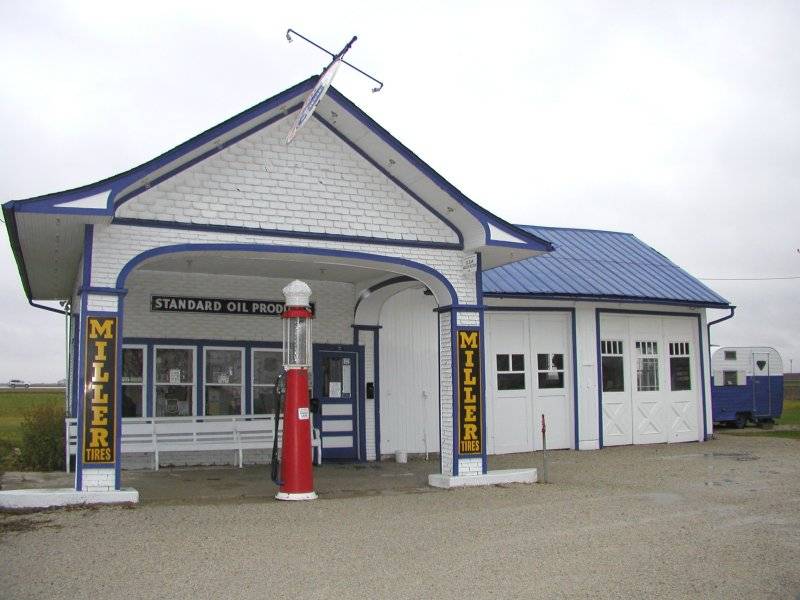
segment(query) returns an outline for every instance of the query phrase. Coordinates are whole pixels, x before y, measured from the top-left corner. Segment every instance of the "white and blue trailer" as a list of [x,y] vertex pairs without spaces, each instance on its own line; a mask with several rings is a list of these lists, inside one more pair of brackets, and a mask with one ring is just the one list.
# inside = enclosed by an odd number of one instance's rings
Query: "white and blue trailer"
[[748,422],[761,423],[770,423],[781,416],[783,404],[783,371],[782,360],[778,352],[770,347],[721,347],[712,352],[711,365],[713,375],[712,394],[712,414],[714,423],[728,423],[742,429]]

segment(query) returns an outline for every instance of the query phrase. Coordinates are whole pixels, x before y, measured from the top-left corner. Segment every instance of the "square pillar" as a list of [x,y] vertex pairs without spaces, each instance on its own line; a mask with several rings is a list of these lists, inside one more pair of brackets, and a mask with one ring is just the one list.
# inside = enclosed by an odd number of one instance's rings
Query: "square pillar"
[[82,492],[108,492],[120,489],[120,446],[122,425],[121,418],[121,358],[122,334],[121,299],[114,295],[95,294],[84,290],[81,296],[81,307],[77,329],[79,337],[77,380],[77,410],[78,444],[76,452],[75,490]]
[[481,313],[473,309],[451,307],[439,313],[440,397],[440,419],[441,475],[462,477],[486,475],[487,471],[484,380],[485,374],[483,323]]

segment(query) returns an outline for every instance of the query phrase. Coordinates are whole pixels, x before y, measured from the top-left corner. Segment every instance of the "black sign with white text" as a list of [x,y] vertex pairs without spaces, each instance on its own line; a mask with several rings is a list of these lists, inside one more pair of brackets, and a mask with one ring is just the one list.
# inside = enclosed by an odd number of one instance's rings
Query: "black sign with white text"
[[[285,302],[277,300],[262,300],[194,297],[151,295],[151,311],[158,312],[189,313],[199,313],[233,315],[280,316],[285,308]],[[313,314],[314,310],[313,302],[310,308]]]

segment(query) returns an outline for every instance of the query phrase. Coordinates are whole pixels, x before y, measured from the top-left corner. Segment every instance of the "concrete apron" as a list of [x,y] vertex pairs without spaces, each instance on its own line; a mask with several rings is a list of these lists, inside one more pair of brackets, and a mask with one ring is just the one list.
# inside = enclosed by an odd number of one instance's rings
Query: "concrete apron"
[[[138,502],[197,503],[272,500],[279,489],[269,478],[269,465],[256,465],[239,468],[231,466],[162,468],[158,471],[142,470],[122,472],[122,483],[127,488],[138,492]],[[321,499],[440,492],[429,481],[429,476],[438,469],[438,460],[413,459],[404,464],[388,461],[353,464],[341,464],[329,463],[314,467],[314,488]],[[7,472],[0,479],[1,490],[52,490],[73,485],[74,475],[65,473],[39,473]],[[486,485],[517,482],[531,483],[535,481],[535,469],[514,469],[505,473],[512,475],[512,479],[487,476],[471,478],[461,477],[442,488],[461,485]],[[520,479],[520,471],[529,472]]]

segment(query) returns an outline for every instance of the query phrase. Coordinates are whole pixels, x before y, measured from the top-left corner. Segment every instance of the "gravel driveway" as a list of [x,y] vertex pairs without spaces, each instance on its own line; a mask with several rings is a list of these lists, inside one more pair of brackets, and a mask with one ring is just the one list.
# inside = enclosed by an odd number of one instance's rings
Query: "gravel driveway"
[[[137,475],[145,501],[136,508],[82,509],[0,517],[0,598],[531,598],[554,597],[629,598],[797,598],[800,591],[800,443],[794,440],[723,435],[708,443],[612,448],[597,452],[552,452],[549,484],[434,491],[423,485],[425,473],[435,470],[434,462],[386,463],[374,468],[324,468],[317,474],[323,497],[313,503],[279,503],[271,499],[260,470],[190,470]],[[493,468],[529,465],[540,457],[517,455],[492,458]],[[156,493],[171,476],[173,495]],[[208,493],[201,493],[200,478],[208,482]],[[176,497],[175,488],[184,489],[190,496]]]

